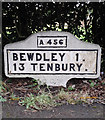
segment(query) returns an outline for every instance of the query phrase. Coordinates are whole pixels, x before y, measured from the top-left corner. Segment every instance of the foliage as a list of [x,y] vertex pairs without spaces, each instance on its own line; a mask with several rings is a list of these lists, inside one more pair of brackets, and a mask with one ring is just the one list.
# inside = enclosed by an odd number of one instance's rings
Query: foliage
[[69,91],[72,90],[70,91],[75,90],[75,86],[69,86],[68,89]]
[[67,99],[71,96],[70,95],[69,93],[64,91],[64,89],[61,89],[61,91],[59,91],[58,95],[58,99],[59,98],[62,100]]
[[29,109],[30,107],[35,109],[39,109],[37,110],[41,109],[35,104],[36,100],[34,95],[30,94],[30,97],[26,97],[22,100],[18,102],[21,103],[19,104],[26,105],[26,109]]
[[[34,79],[32,79],[32,84],[27,86],[29,88],[34,87],[37,86],[35,87],[40,86],[38,84],[38,80]],[[39,89],[39,88],[38,87],[38,89]]]
[[24,97],[20,99],[19,104],[26,106],[26,109],[35,109],[37,110],[46,109],[44,108],[48,109],[52,107],[53,107],[67,103],[68,104],[76,104],[85,103],[90,104],[92,99],[93,102],[93,98],[96,98],[94,97],[90,97],[90,95],[86,92],[81,91],[80,93],[79,93],[75,91],[74,94],[70,93],[67,91],[66,91],[62,88],[56,95],[52,95],[51,91],[50,94],[47,90],[47,92],[43,91],[41,91],[40,94],[37,95],[37,96],[33,94],[32,93],[27,96]]
[[6,88],[4,87],[2,82],[0,82],[0,102],[5,102],[6,100],[7,99],[3,98],[3,91],[6,91]]
[[19,103],[26,106],[27,109],[32,108],[30,109],[35,109],[40,110],[40,109],[52,107],[56,105],[55,101],[54,103],[54,98],[53,100],[51,94],[49,95],[48,93],[42,92],[41,94],[36,96],[31,93],[28,97],[23,98]]
[[[24,80],[22,81],[21,79],[20,82],[17,78],[17,81],[12,82],[6,82],[5,80],[6,83],[3,82],[1,86],[0,84],[0,89],[2,94],[0,94],[0,101],[4,102],[9,99],[10,100],[14,101],[18,101],[19,104],[23,105],[28,109],[34,109],[38,110],[45,109],[49,109],[49,108],[64,104],[82,104],[84,103],[91,104],[95,102],[98,102],[105,103],[105,99],[104,101],[105,95],[105,74],[103,73],[101,73],[101,79],[89,80],[84,81],[84,80],[72,83],[72,82],[69,83],[68,88],[60,87],[53,87],[45,85],[40,85],[38,84],[32,85],[38,81],[34,79],[26,81]],[[10,86],[12,88],[9,90]],[[17,87],[14,87],[15,86]]]
[[[94,87],[95,83],[91,80],[89,80],[90,86],[90,87]],[[97,82],[97,81],[96,80],[96,82]]]
[[2,27],[3,39],[3,46],[8,43],[14,42],[22,40],[26,38],[33,33],[35,33],[41,31],[50,31],[48,30],[57,31],[64,31],[69,32],[73,34],[78,38],[81,40],[90,42],[98,44],[102,47],[102,70],[105,70],[104,65],[105,67],[105,46],[104,42],[105,36],[105,2],[98,3],[91,2],[87,3],[83,2],[61,2],[63,3],[58,2],[52,3],[54,2],[48,2],[50,3],[44,2],[33,2],[35,3],[27,2],[16,2],[18,3],[10,2],[5,2],[7,3],[3,3],[2,9],[3,13],[3,21]]
[[13,92],[10,96],[10,100],[17,100],[17,101],[21,98],[17,97],[16,96]]
[[6,99],[4,98],[0,95],[0,102],[6,102]]
[[94,83],[92,81],[90,85],[92,87],[94,87]]

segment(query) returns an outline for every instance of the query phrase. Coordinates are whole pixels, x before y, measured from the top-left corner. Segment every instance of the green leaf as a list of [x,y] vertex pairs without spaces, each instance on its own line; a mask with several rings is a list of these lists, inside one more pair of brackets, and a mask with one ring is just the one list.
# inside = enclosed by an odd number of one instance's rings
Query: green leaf
[[92,81],[90,85],[92,87],[94,87],[94,83]]
[[1,96],[0,97],[0,102],[5,102],[8,101]]

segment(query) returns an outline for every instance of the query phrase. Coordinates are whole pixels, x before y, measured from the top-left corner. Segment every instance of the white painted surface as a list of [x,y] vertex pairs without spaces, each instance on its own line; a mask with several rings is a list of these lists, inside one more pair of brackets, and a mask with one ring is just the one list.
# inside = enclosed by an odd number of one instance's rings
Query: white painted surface
[[67,45],[67,36],[37,36],[37,43],[38,47],[41,47],[39,48],[44,47],[46,48],[51,47],[49,48],[53,47],[52,48],[56,47],[54,48],[58,47],[63,48],[61,47],[66,47]]
[[[38,51],[36,48],[34,51],[34,49],[30,51],[31,50],[23,50],[21,49],[17,51],[18,50],[12,49],[14,50],[9,50],[7,51],[8,57],[8,70],[10,74],[43,74],[41,73],[46,74],[96,74],[97,72],[97,51],[95,50],[80,50],[82,51],[76,50],[65,50],[60,51],[56,50],[47,50],[41,51],[43,50]],[[31,55],[31,59],[30,57]]]
[[[100,71],[101,53],[101,49],[98,45],[85,42],[83,42],[75,38],[72,34],[65,32],[58,32],[51,31],[47,32],[40,32],[36,34],[33,34],[25,40],[18,42],[10,44],[7,44],[4,49],[5,70],[5,74],[9,77],[31,77],[37,79],[39,79],[42,83],[46,83],[47,85],[58,86],[66,86],[67,81],[72,78],[96,78],[100,76]],[[30,58],[29,59],[30,53],[32,58]]]

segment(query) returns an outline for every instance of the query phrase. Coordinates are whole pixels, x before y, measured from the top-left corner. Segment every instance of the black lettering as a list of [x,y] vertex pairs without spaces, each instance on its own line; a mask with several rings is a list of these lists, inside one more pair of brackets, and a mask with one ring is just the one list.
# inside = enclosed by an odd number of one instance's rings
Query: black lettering
[[25,53],[20,53],[20,61],[26,61],[26,59],[24,59],[24,57]]
[[22,71],[24,70],[24,63],[20,63],[19,66],[19,70]]
[[49,64],[48,62],[47,67],[47,71],[53,71],[53,63]]
[[75,69],[75,64],[71,63],[70,64],[70,71],[73,71],[71,70],[75,71],[75,70],[74,67]]
[[36,61],[40,61],[42,59],[42,55],[40,53],[36,53]]
[[46,58],[46,53],[44,53],[44,61],[48,61],[50,60]]
[[67,71],[68,67],[68,64],[64,64],[66,65],[62,64],[62,69],[63,71]]
[[60,71],[60,65],[59,64],[55,64],[55,71]]
[[43,66],[46,64],[42,63],[44,64],[40,64],[40,71],[45,71],[45,69],[43,69]]
[[14,71],[16,71],[16,63],[13,64],[14,68]]
[[80,54],[76,53],[76,61],[80,60],[79,59],[79,55]]
[[18,59],[18,54],[17,53],[13,53],[13,61],[17,61]]
[[57,39],[54,39],[54,43],[52,44],[57,45]]
[[37,70],[35,68],[37,64],[38,63],[31,63],[31,64],[33,67],[33,71]]
[[44,45],[43,40],[40,40],[40,44],[39,42],[40,45]]
[[28,59],[29,61],[33,61],[33,59],[34,53],[27,53]]
[[52,61],[57,61],[57,59],[53,59],[56,57],[54,56],[58,54],[56,53],[52,53],[51,58]]
[[63,43],[63,39],[60,39],[59,42],[60,45],[64,44]]
[[51,39],[49,39],[47,43],[47,44],[51,45],[52,43]]
[[59,54],[61,58],[61,61],[63,61],[63,56],[64,58],[65,53],[61,54],[60,52]]
[[76,64],[78,68],[78,70],[79,72],[82,65],[82,62],[79,66],[79,64]]

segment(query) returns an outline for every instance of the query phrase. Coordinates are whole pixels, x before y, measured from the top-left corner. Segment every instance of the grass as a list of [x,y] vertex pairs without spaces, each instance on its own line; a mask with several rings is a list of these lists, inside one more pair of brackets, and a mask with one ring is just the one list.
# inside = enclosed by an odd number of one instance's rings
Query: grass
[[40,94],[36,95],[32,94],[32,93],[29,95],[25,97],[21,98],[21,101],[20,99],[19,104],[24,105],[22,106],[26,106],[26,109],[32,109],[41,110],[47,108],[45,109],[49,109],[49,108],[64,104],[66,103],[71,104],[75,104],[79,103],[79,104],[83,102],[87,103],[86,102],[86,99],[81,99],[81,94],[75,94],[77,93],[73,94],[70,94],[69,91],[64,91],[66,90],[62,89],[55,95],[53,95],[52,96],[51,91],[45,92],[46,91],[41,91]]
[[6,86],[1,80],[0,82],[0,102],[5,102],[6,100],[3,96],[3,91],[6,91],[5,85]]
[[10,96],[10,100],[15,100],[20,101],[18,100],[21,98],[17,97],[16,96],[13,92]]
[[[28,89],[26,89],[26,94],[21,97],[16,97],[16,96],[14,91],[10,92],[9,96],[10,100],[17,100],[19,104],[26,107],[26,109],[34,109],[38,110],[47,109],[60,105],[68,103],[66,104],[75,104],[88,103],[92,101],[92,96],[91,98],[88,91],[80,90],[81,91],[76,90],[77,88],[73,85],[71,85],[67,88],[60,87],[57,89],[53,89],[45,84],[46,85],[39,85],[37,81],[38,80],[32,79],[32,84],[27,85],[23,86]],[[0,84],[0,101],[5,102],[6,100],[3,95],[3,91],[4,93],[8,91],[9,91],[8,85],[7,87],[5,83],[4,84]],[[98,80],[95,81],[95,82],[91,80],[89,80],[89,85],[91,89],[90,90],[97,85],[98,85]],[[27,90],[32,90],[32,92],[28,93],[30,92]],[[93,97],[95,97],[94,95]]]
[[3,95],[0,95],[0,102],[6,102],[6,99],[1,96]]
[[22,100],[18,102],[22,105],[25,105],[26,107],[26,109],[31,109],[29,108],[34,109],[40,110],[41,109],[48,108],[56,106],[56,103],[51,94],[45,93],[47,92],[42,92],[41,94],[36,96],[31,93],[28,97],[23,97],[25,98],[21,99]]

